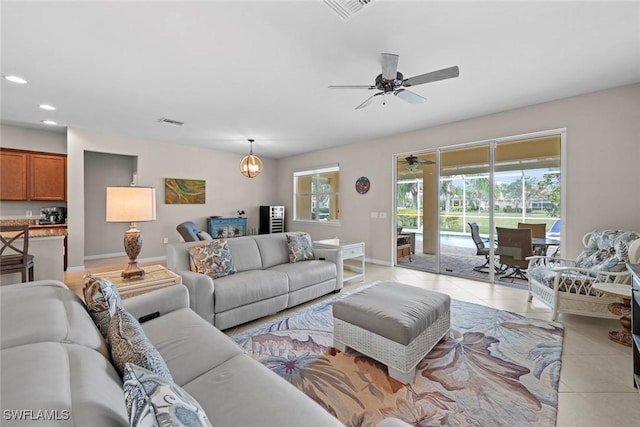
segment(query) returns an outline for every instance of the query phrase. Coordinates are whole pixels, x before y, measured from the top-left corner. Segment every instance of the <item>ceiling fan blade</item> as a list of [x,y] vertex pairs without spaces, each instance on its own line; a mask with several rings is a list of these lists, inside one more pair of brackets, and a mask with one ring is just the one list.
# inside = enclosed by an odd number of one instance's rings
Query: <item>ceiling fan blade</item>
[[409,103],[414,104],[420,104],[427,100],[423,97],[411,91],[403,89],[397,89],[394,93],[397,97]]
[[362,103],[355,108],[357,111],[357,109],[361,109],[367,106],[372,102],[373,98],[379,95],[383,94],[383,92],[380,92],[373,95],[368,98]]
[[367,85],[335,85],[331,86],[328,86],[329,89],[366,89],[371,90],[376,88],[375,86]]
[[451,67],[435,71],[405,79],[402,83],[402,86],[408,87],[441,80],[458,77],[459,75],[459,70],[458,66]]
[[382,78],[387,81],[392,81],[396,79],[397,75],[397,69],[399,56],[394,54],[382,53],[381,56],[382,74]]

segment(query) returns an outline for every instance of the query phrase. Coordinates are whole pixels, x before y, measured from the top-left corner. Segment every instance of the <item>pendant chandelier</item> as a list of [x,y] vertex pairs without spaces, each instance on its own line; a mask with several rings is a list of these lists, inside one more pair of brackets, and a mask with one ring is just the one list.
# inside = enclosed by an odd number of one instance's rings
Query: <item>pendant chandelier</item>
[[263,166],[261,160],[257,156],[253,155],[252,149],[253,139],[249,139],[250,145],[250,153],[241,160],[240,165],[240,171],[244,176],[249,178],[253,178],[259,175],[262,171]]

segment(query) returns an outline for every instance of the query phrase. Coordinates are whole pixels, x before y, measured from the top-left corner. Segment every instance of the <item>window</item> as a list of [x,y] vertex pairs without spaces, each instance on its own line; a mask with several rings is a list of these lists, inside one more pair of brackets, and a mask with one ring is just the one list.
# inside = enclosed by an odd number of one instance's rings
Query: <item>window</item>
[[294,220],[301,221],[312,221],[336,223],[339,222],[339,165],[333,165],[320,168],[294,172]]

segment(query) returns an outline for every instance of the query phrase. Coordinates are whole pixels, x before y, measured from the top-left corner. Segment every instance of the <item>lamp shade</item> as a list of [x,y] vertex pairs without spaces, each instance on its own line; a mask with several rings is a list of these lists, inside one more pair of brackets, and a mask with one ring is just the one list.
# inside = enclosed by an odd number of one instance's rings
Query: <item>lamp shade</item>
[[259,175],[262,171],[263,166],[261,159],[253,154],[252,149],[253,139],[249,139],[250,145],[250,153],[241,160],[240,165],[240,170],[243,176],[250,178],[253,178]]
[[262,171],[262,161],[256,156],[251,154],[244,157],[240,164],[240,170],[242,174],[246,177],[252,178],[258,176]]
[[136,222],[151,221],[156,219],[156,207],[155,188],[145,187],[107,187],[106,198],[106,222]]

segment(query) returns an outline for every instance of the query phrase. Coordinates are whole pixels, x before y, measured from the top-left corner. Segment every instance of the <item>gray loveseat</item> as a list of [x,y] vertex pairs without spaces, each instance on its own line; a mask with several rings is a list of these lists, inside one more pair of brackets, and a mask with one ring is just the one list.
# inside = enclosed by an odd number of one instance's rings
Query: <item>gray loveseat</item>
[[203,242],[188,242],[167,244],[167,267],[182,277],[183,283],[188,289],[191,307],[194,311],[219,329],[225,329],[266,316],[314,299],[331,292],[339,291],[343,285],[342,253],[337,249],[313,249],[315,259],[290,263],[286,233],[277,233],[227,239],[233,265],[237,273],[214,279],[209,276],[190,270],[190,257],[188,248]]
[[[0,287],[1,321],[0,352],[2,426],[129,426],[122,380],[113,365],[105,341],[89,315],[83,302],[62,283],[55,281],[40,281]],[[320,406],[293,386],[247,355],[229,338],[188,308],[188,293],[184,286],[176,285],[124,300],[123,306],[137,318],[158,311],[160,316],[142,324],[145,333],[164,359],[176,383],[196,399],[205,411],[213,426],[262,426],[297,427],[301,425],[318,427],[343,425]]]

